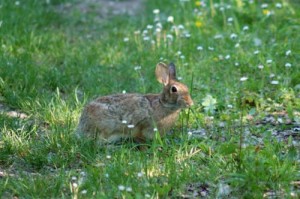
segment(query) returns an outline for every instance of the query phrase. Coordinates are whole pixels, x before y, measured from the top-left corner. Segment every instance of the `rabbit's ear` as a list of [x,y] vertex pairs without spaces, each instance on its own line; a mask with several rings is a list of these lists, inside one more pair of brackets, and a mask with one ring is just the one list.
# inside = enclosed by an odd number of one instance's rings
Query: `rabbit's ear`
[[169,78],[173,80],[176,80],[176,69],[174,63],[170,63],[169,66]]
[[157,80],[162,84],[167,85],[169,82],[169,69],[167,65],[161,62],[157,64],[155,72]]

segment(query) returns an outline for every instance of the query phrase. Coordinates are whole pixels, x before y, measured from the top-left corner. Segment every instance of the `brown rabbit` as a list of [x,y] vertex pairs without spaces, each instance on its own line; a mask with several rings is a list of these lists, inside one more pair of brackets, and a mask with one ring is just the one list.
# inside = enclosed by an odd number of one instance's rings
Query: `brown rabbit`
[[119,94],[100,97],[87,104],[82,113],[77,131],[78,135],[82,135],[95,138],[101,143],[111,143],[123,138],[132,138],[138,142],[143,142],[154,137],[156,128],[162,137],[172,126],[178,117],[179,113],[182,108],[187,108],[194,104],[189,94],[187,86],[181,83],[176,80],[176,74],[175,65],[172,63],[168,66],[163,63],[158,63],[155,70],[157,80],[164,85],[162,93],[158,94]]

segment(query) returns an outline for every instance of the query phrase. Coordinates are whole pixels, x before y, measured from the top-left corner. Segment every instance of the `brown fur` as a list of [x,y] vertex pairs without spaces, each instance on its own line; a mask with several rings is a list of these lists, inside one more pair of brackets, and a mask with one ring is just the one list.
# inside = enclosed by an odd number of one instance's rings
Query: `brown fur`
[[[159,63],[156,68],[156,75],[159,82],[165,85],[162,94],[148,94],[144,95],[140,94],[119,94],[101,97],[100,97],[86,105],[81,115],[77,131],[78,135],[84,135],[88,137],[95,137],[100,143],[113,142],[123,138],[133,138],[139,142],[143,142],[146,140],[151,139],[155,136],[154,128],[157,128],[162,137],[172,126],[177,119],[181,109],[191,106],[193,102],[189,94],[188,89],[185,85],[177,81],[176,76],[175,67],[172,63],[168,68],[164,63]],[[172,87],[176,87],[176,92],[172,92]],[[134,128],[128,128],[128,125],[134,125]],[[127,123],[123,125],[122,121],[126,121]]]

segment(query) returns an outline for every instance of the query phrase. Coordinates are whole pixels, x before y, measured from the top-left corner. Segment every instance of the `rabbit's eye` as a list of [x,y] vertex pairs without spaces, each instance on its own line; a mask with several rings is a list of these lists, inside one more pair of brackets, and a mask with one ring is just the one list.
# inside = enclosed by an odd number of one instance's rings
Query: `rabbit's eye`
[[176,93],[177,92],[177,88],[174,86],[171,87],[171,92],[174,93]]

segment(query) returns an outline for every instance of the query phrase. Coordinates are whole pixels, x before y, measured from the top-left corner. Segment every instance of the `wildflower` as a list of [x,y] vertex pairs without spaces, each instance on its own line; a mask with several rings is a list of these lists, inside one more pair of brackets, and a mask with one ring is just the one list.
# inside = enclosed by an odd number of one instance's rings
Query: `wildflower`
[[271,15],[271,11],[267,9],[263,9],[263,14],[267,16]]
[[276,8],[282,8],[282,4],[280,3],[276,3],[275,7],[276,5]]
[[132,192],[132,188],[130,187],[126,187],[126,191],[128,192]]
[[177,51],[177,55],[181,55],[183,53],[181,51]]
[[168,22],[173,23],[174,21],[174,17],[173,16],[169,16],[167,19]]
[[269,77],[271,78],[275,77],[275,74],[271,73]]
[[235,66],[239,66],[239,63],[237,62],[235,62]]
[[223,7],[221,7],[218,9],[222,12],[226,9]]
[[162,24],[160,23],[156,23],[156,27],[162,29]]
[[195,4],[197,6],[201,6],[201,1],[196,1]]
[[257,38],[254,38],[254,45],[256,46],[260,46],[262,43],[261,39]]
[[79,187],[78,186],[78,185],[75,181],[73,184],[72,182],[72,187],[75,188]]
[[122,124],[127,124],[127,121],[126,120],[122,120]]
[[16,6],[19,6],[20,4],[19,0],[18,2],[17,0],[15,3]]
[[268,4],[265,3],[261,5],[262,6],[260,7],[264,9],[268,7]]
[[107,172],[104,176],[107,178],[109,178],[109,174]]
[[179,29],[183,30],[184,28],[184,27],[181,23],[179,26],[178,24],[178,29]]
[[158,130],[156,127],[152,130],[155,132],[159,131]]
[[126,37],[122,40],[125,42],[128,42],[129,40],[130,39]]
[[134,70],[140,70],[141,68],[141,66],[136,66],[135,65]]
[[213,51],[215,49],[212,47],[208,47],[208,50]]
[[106,157],[107,159],[111,159],[111,155],[107,155]]
[[180,56],[181,59],[185,59],[185,56],[183,55]]
[[291,54],[291,50],[287,50],[285,54],[287,55],[285,56],[289,56]]
[[201,26],[202,28],[203,23],[199,20],[198,19],[195,23],[196,27],[200,28]]
[[233,22],[233,18],[231,17],[230,16],[227,20],[228,23],[232,23]]
[[133,124],[130,124],[126,126],[131,129],[132,128],[134,128],[134,125]]
[[256,55],[260,53],[259,52],[261,51],[258,50],[254,51],[255,56]]
[[230,59],[230,55],[226,55],[225,58],[225,59],[229,60],[227,59]]
[[258,64],[258,67],[259,69],[263,69],[264,67],[264,66],[260,64],[259,66]]
[[82,190],[81,193],[83,195],[87,194],[87,190]]
[[249,30],[249,26],[244,26],[243,29],[243,31],[248,31]]
[[219,39],[223,38],[223,35],[222,34],[218,34],[214,36],[214,39]]
[[236,39],[237,38],[237,34],[233,33],[230,35],[231,40],[232,39]]
[[186,38],[190,38],[192,36],[188,33],[184,33],[186,34],[184,35]]
[[156,31],[158,33],[162,32],[161,31],[161,29],[160,28],[156,28],[155,32]]
[[146,28],[148,29],[152,29],[153,27],[153,25],[147,25]]
[[271,84],[276,85],[280,84],[279,83],[279,82],[280,81],[275,80],[271,81]]
[[177,80],[179,80],[179,81],[183,79],[183,78],[179,76],[178,78],[177,76]]
[[192,136],[194,134],[190,131],[188,131],[188,136]]
[[77,177],[76,176],[72,176],[71,180],[74,181],[78,180],[77,179]]
[[286,62],[285,67],[290,68],[292,66],[291,63],[287,63]]
[[240,46],[240,43],[236,43],[234,47],[237,48]]
[[134,31],[135,36],[136,35],[138,35],[142,32],[139,30],[138,30]]
[[159,14],[160,12],[160,10],[158,9],[154,9],[153,12],[155,14]]
[[269,58],[266,62],[267,64],[271,64],[272,62],[271,58],[270,60]]
[[147,37],[143,37],[144,42],[145,41],[149,41],[150,39],[150,37],[146,36]]
[[166,37],[168,39],[173,40],[173,36],[171,34],[167,34]]
[[229,104],[226,106],[230,109],[234,108],[233,107],[233,105]]
[[243,76],[245,77],[241,77],[240,80],[241,81],[243,82],[247,80],[249,78],[247,77]]
[[118,189],[121,191],[124,191],[125,190],[125,186],[121,185],[118,185]]
[[126,92],[126,90],[123,90],[122,93],[125,94]]
[[140,178],[144,175],[142,172],[138,172],[137,176]]
[[152,196],[149,194],[145,194],[145,198],[150,198]]
[[202,51],[203,49],[203,47],[201,46],[197,46],[197,50]]

